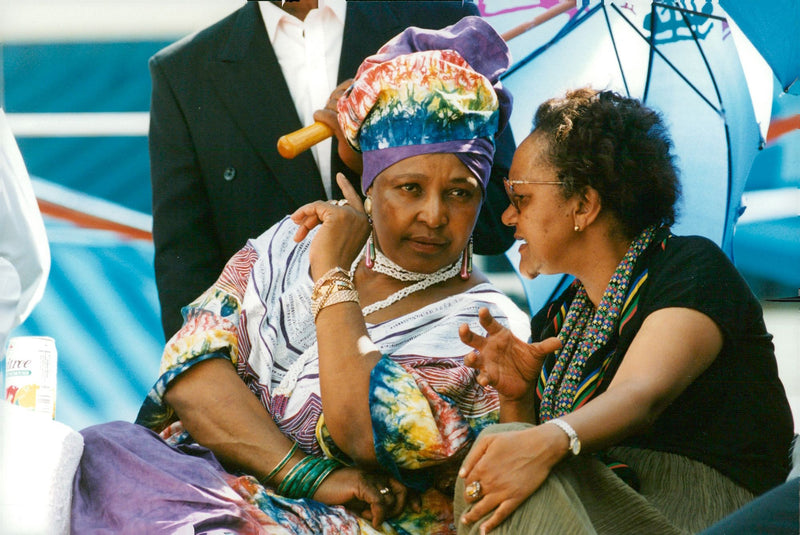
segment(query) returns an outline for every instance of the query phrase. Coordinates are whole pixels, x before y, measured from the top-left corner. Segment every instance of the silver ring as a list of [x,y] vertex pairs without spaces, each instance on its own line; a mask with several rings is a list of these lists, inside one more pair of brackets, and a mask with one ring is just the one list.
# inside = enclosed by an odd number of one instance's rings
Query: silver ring
[[387,487],[382,487],[384,488],[379,489],[379,493],[384,496],[389,494],[391,493],[391,489]]
[[467,486],[465,490],[467,495],[470,499],[477,499],[480,497],[482,489],[480,482],[476,480],[471,483]]
[[333,205],[336,206],[344,206],[348,204],[348,203],[347,199],[343,199],[335,200],[333,199],[328,201],[328,203]]

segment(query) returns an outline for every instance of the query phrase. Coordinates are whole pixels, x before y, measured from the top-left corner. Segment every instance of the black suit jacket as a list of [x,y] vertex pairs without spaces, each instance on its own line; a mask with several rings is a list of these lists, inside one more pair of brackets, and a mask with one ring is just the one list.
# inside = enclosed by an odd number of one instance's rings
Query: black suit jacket
[[[155,249],[155,271],[165,336],[169,338],[182,326],[181,308],[205,291],[217,278],[228,259],[252,237],[257,237],[273,224],[305,203],[326,198],[320,173],[309,150],[291,161],[280,157],[276,148],[278,137],[302,127],[255,1],[248,4],[206,29],[166,47],[149,60],[152,85],[149,139],[153,201],[153,234]],[[478,11],[473,4],[459,0],[427,2],[393,0],[385,2],[348,2],[339,71],[339,81],[353,77],[362,60],[408,26],[441,28]],[[509,128],[498,144],[495,179],[475,232],[476,251],[485,254],[501,254],[514,241],[510,231],[501,224],[498,217],[507,204],[499,177],[507,172],[515,146]],[[331,170],[344,172],[360,192],[357,177],[339,160],[334,139]],[[342,197],[334,182],[334,197]]]

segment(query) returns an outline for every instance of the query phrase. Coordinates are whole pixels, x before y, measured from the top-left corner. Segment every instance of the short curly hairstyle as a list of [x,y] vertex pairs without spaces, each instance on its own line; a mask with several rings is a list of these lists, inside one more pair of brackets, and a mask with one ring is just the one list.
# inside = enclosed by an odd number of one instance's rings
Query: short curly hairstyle
[[589,185],[599,192],[604,210],[611,211],[620,225],[619,230],[628,238],[632,238],[651,225],[673,225],[677,215],[676,204],[680,196],[680,183],[671,152],[672,142],[660,115],[637,100],[625,97],[613,92],[583,88],[567,92],[565,97],[549,99],[538,107],[533,124],[533,133],[544,135],[548,147],[546,154],[548,160],[558,171],[559,180],[564,181],[563,192],[567,198],[580,193]]

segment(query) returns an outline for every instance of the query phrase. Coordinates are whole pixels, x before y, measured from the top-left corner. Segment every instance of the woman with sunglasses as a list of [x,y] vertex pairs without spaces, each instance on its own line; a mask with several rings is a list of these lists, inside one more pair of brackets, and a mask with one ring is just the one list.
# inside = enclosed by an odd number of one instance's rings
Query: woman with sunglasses
[[707,238],[671,235],[679,186],[668,134],[658,114],[633,99],[583,88],[543,103],[536,113],[533,130],[516,151],[506,186],[512,204],[502,216],[520,241],[520,270],[525,276],[568,272],[576,282],[532,318],[532,344],[517,338],[483,310],[480,317],[486,337],[462,325],[461,339],[475,349],[464,361],[480,371],[478,382],[499,390],[502,423],[483,432],[462,465],[455,499],[460,533],[657,534],[696,533],[784,480],[788,473],[793,421],[758,301],[724,253]]

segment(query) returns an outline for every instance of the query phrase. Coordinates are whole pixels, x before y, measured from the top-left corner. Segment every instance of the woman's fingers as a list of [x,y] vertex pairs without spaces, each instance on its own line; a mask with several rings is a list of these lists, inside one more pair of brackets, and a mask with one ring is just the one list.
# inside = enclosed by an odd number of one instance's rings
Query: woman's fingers
[[551,337],[531,345],[535,346],[540,351],[542,355],[546,355],[552,353],[561,349],[562,345],[561,341],[556,337]]
[[394,498],[394,504],[390,511],[388,516],[391,518],[397,516],[402,512],[408,501],[408,490],[402,483],[390,477],[389,483],[389,487]]
[[495,320],[488,309],[485,307],[481,307],[479,311],[479,320],[482,327],[486,330],[489,335],[493,335],[498,333],[502,331],[505,327]]
[[467,484],[473,481],[472,472],[475,466],[485,452],[488,446],[489,438],[485,436],[477,440],[462,463],[458,473],[458,477],[463,478]]
[[[484,535],[489,533],[503,522],[518,506],[520,502],[516,500],[505,500],[496,507],[491,517],[481,524],[480,529],[481,535]],[[477,520],[478,519],[482,518],[488,511],[475,515]]]
[[345,199],[349,202],[347,203],[361,213],[365,213],[364,206],[360,196],[347,178],[341,173],[337,173],[336,178],[337,183],[342,191]]
[[321,201],[317,201],[302,206],[292,213],[290,219],[299,226],[297,231],[294,237],[294,241],[298,243],[304,239],[312,229],[323,222],[326,211],[331,209],[331,205]]
[[408,490],[400,482],[392,478],[377,474],[362,473],[362,483],[358,498],[366,505],[361,513],[362,517],[370,521],[377,530],[386,519],[394,517],[401,513],[406,503]]
[[467,345],[478,351],[482,349],[485,343],[485,339],[484,337],[473,332],[466,323],[459,326],[459,336],[462,342]]

